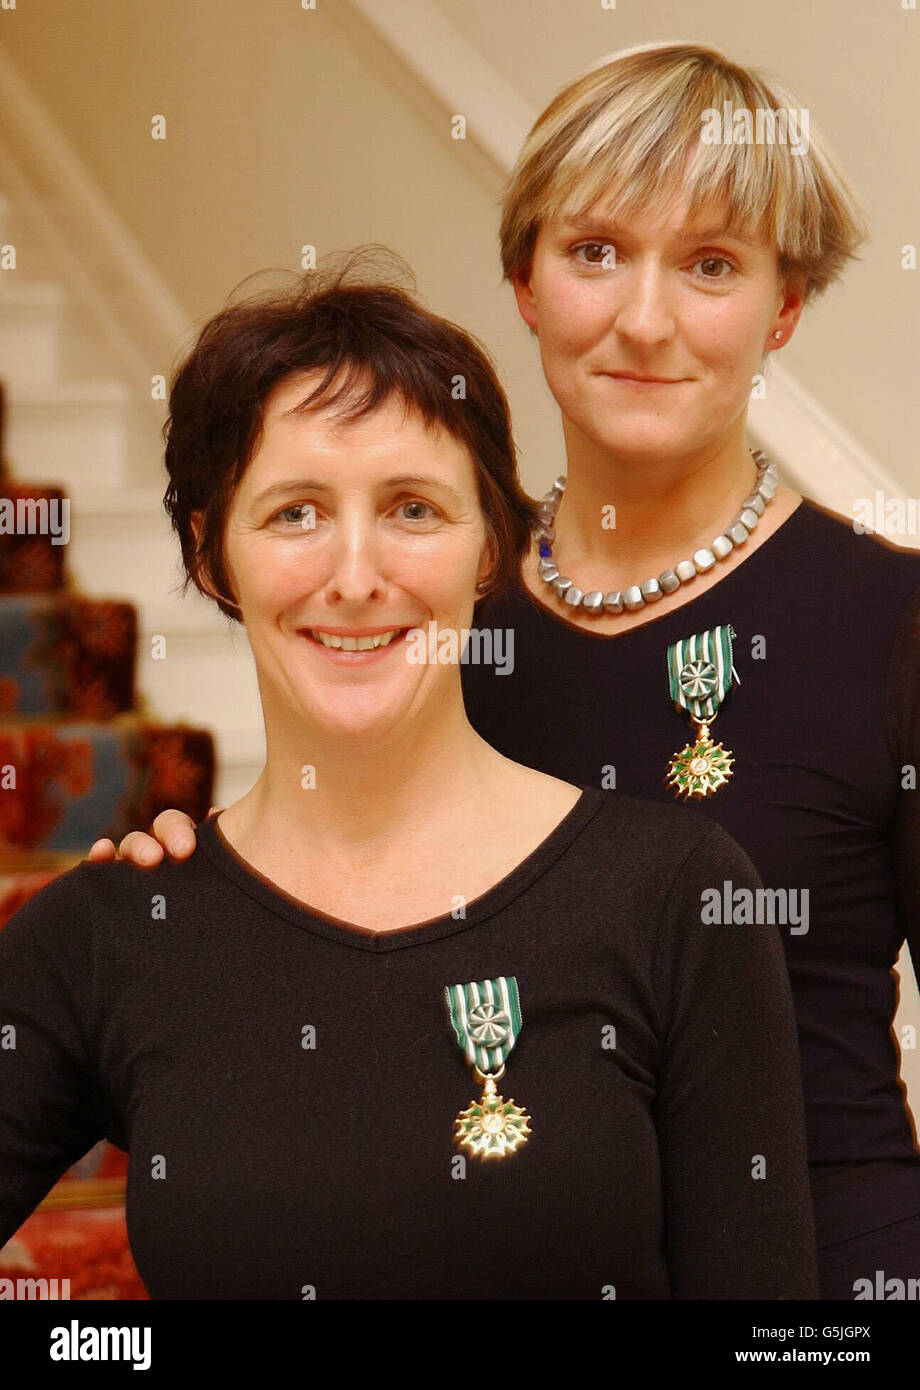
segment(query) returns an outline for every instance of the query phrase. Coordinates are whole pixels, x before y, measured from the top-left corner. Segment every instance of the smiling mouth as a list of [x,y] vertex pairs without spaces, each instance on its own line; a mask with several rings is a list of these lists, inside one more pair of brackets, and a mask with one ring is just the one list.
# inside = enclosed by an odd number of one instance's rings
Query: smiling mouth
[[301,629],[301,635],[328,650],[350,653],[363,653],[382,649],[403,638],[410,629],[403,627],[376,634],[350,636],[329,633],[321,629]]

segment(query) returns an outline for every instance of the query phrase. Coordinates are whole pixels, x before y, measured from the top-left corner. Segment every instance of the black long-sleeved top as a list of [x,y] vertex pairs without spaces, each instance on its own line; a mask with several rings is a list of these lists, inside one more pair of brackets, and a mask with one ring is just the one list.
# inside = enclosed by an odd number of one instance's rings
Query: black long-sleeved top
[[[514,631],[513,670],[506,676],[472,663],[462,669],[467,714],[481,735],[508,757],[581,785],[611,785],[633,796],[675,802],[664,777],[670,757],[691,739],[691,721],[669,699],[666,657],[669,644],[722,623],[735,627],[734,661],[740,680],[719,711],[711,734],[735,755],[732,781],[697,805],[745,848],[766,886],[809,891],[809,931],[781,933],[797,1014],[805,1093],[809,1154],[814,1176],[851,1163],[896,1160],[919,1163],[900,1082],[891,1025],[895,1004],[894,963],[906,935],[920,976],[920,689],[920,554],[853,531],[851,525],[806,499],[770,538],[719,583],[679,609],[619,635],[602,636],[573,625],[553,595],[538,603],[521,585],[478,606],[475,625]],[[920,1211],[920,1172],[902,1213]]]
[[[231,849],[214,819],[199,827],[200,850],[189,860],[142,871],[129,863],[82,864],[51,883],[16,913],[0,936],[0,1167],[0,1246],[65,1169],[103,1135],[130,1152],[127,1227],[136,1264],[153,1298],[376,1299],[812,1298],[817,1290],[798,1052],[789,984],[776,928],[703,922],[704,889],[759,886],[749,858],[703,815],[588,788],[551,834],[502,881],[453,915],[394,932],[369,933],[311,910],[260,875]],[[499,1088],[529,1111],[532,1135],[524,1147],[506,1159],[458,1164],[452,1119],[479,1094],[447,1022],[444,986],[515,974],[524,1024]]]

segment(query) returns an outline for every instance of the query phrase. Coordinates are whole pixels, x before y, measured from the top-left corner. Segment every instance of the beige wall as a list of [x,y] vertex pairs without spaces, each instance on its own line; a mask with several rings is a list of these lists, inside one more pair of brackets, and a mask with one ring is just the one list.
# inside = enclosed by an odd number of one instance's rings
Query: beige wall
[[[40,6],[1,17],[0,36],[18,68],[70,139],[77,153],[194,320],[209,316],[242,278],[265,267],[299,268],[300,246],[313,243],[319,253],[365,242],[382,242],[405,255],[431,308],[463,323],[500,356],[504,382],[517,393],[520,421],[528,420],[535,441],[558,429],[554,404],[542,384],[528,334],[518,318],[510,290],[500,291],[494,202],[500,185],[485,188],[466,151],[449,138],[446,118],[439,129],[429,128],[412,104],[335,22],[321,0],[315,14],[288,0],[43,0]],[[151,116],[167,116],[167,140],[151,139]]]

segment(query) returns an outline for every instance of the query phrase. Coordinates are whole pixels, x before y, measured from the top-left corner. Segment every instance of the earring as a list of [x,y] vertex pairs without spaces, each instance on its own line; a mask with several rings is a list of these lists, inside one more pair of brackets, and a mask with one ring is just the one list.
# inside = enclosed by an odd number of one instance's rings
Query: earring
[[773,334],[774,340],[778,340],[782,338],[783,334],[781,330],[776,330]]

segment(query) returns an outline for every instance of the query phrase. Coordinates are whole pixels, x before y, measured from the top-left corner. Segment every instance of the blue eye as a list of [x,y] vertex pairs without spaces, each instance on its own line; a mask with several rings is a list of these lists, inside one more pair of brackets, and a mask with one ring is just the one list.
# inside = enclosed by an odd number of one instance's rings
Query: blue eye
[[[430,504],[421,501],[417,499],[413,499],[400,504],[400,509],[410,507],[421,508],[433,515],[435,510]],[[428,516],[412,516],[405,519],[412,521],[422,521],[430,519]]]
[[292,504],[278,511],[277,517],[292,526],[307,529],[305,524],[312,510],[302,504]]
[[[316,508],[311,504],[290,504],[274,514],[270,520],[270,524],[279,524],[283,529],[314,530],[316,523]],[[434,520],[439,514],[434,506],[418,499],[410,499],[398,505],[397,511],[404,511],[403,519],[411,522],[422,523]],[[408,508],[416,509],[415,515],[404,512]]]

